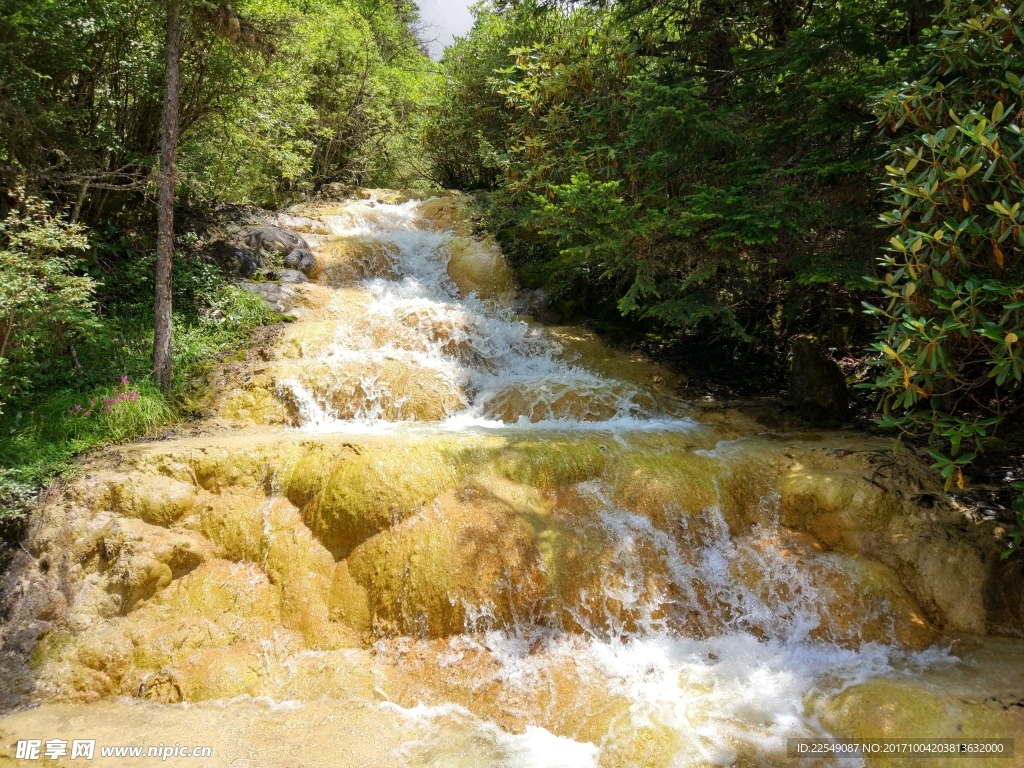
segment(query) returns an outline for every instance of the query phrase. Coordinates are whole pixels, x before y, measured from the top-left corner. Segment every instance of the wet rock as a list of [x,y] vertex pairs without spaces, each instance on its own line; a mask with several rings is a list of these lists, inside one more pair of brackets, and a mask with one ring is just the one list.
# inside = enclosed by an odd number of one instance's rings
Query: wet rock
[[[223,420],[191,425],[174,439],[108,447],[37,511],[28,547],[41,558],[22,565],[18,583],[0,587],[0,615],[6,616],[7,586],[32,598],[24,617],[49,630],[33,659],[39,696],[82,702],[123,695],[172,703],[250,697],[306,701],[303,723],[322,696],[347,699],[385,719],[382,697],[409,709],[421,701],[466,707],[439,706],[474,750],[465,722],[487,720],[515,735],[533,726],[599,748],[601,765],[669,765],[694,744],[690,723],[716,741],[714,755],[746,765],[783,764],[763,751],[765,728],[817,733],[822,722],[842,736],[891,718],[894,736],[914,723],[898,717],[921,703],[920,719],[960,725],[959,693],[941,694],[945,715],[915,692],[848,693],[872,677],[888,643],[894,660],[935,642],[933,628],[996,631],[987,584],[1002,583],[1005,604],[1021,594],[1012,580],[994,577],[999,545],[984,547],[939,502],[918,510],[911,501],[934,489],[865,456],[892,455],[886,441],[845,433],[787,434],[788,420],[764,435],[766,422],[725,403],[672,431],[567,425],[567,430],[390,428],[383,435],[270,429],[222,430]],[[525,345],[544,334],[556,359],[587,371],[579,384],[501,386],[471,372],[505,374],[487,337],[491,324],[452,299],[447,279],[435,299],[404,295],[383,302],[355,282],[367,277],[400,276],[393,243],[352,236],[318,237],[312,282],[303,282],[301,246],[286,251],[255,236],[236,240],[282,279],[248,285],[281,309],[294,304],[297,322],[258,335],[257,348],[219,365],[218,416],[265,424],[296,424],[338,415],[435,422],[473,402],[504,419],[613,416],[625,398],[660,415],[694,413],[672,399],[673,377],[631,350],[609,350],[584,330],[523,328]],[[446,229],[463,204],[456,199],[397,210],[381,204],[309,206],[334,229],[403,226]],[[515,286],[486,241],[454,241],[448,275],[464,291],[510,301]],[[972,679],[983,665],[1010,679],[1023,658],[1000,655],[952,674]],[[786,696],[761,707],[775,671]],[[842,669],[834,675],[816,662],[838,652]],[[1016,687],[993,706],[1021,710]],[[160,718],[165,708],[141,701],[137,712]],[[487,722],[488,755],[503,750]],[[406,195],[370,193],[376,201],[405,199]],[[439,350],[442,366],[420,364]],[[507,634],[476,632],[491,627],[515,628]],[[198,709],[174,707],[178,719]]]
[[332,620],[337,620],[358,631],[370,630],[372,622],[366,589],[352,578],[346,560],[339,561],[334,569],[328,603],[328,608]]
[[262,266],[262,261],[259,253],[246,244],[232,241],[226,240],[216,242],[211,245],[207,255],[207,261],[214,264],[229,275],[235,275],[247,278],[254,276]]
[[[572,385],[542,381],[538,383],[517,383],[500,389],[486,398],[483,404],[484,414],[489,418],[514,423],[524,418],[533,423],[549,420],[572,420],[590,422],[604,421],[618,415],[625,396],[633,394],[632,388],[614,383],[598,388],[589,389]],[[650,407],[654,403],[650,398],[636,397],[642,406]]]
[[307,361],[299,365],[281,364],[275,368],[278,395],[286,403],[297,409],[307,406],[306,398],[312,399],[317,407],[339,419],[364,418],[378,418],[390,421],[439,421],[466,407],[467,397],[459,382],[453,382],[441,372],[418,366],[407,360],[385,359],[381,361],[356,361],[341,363]]
[[[1024,710],[1019,706],[1004,706],[997,700],[980,698],[973,695],[952,695],[919,682],[905,679],[878,679],[851,687],[821,703],[817,713],[822,724],[836,735],[848,738],[879,738],[894,739],[917,738],[1019,738],[1024,730]],[[869,766],[909,766],[922,764],[920,759],[879,758],[867,761]],[[958,765],[984,765],[992,763],[992,759],[975,759],[965,756],[953,761]]]
[[283,228],[268,226],[252,226],[243,228],[234,235],[232,240],[246,245],[251,249],[260,253],[275,253],[283,257],[297,249],[308,249],[308,245],[304,239],[295,232]]
[[283,269],[277,273],[277,281],[283,285],[300,284],[307,281],[307,276],[297,269]]
[[545,579],[534,544],[533,531],[504,503],[475,494],[448,494],[406,522],[370,539],[354,551],[349,562],[354,579],[367,588],[374,623],[383,628],[424,637],[438,637],[461,633],[477,624],[479,628],[512,626],[517,615],[527,615],[531,605],[542,600]]
[[560,316],[550,306],[550,296],[542,289],[536,289],[530,290],[524,289],[517,291],[513,306],[516,313],[530,316],[543,323],[554,324],[560,322]]
[[299,233],[305,233],[319,235],[327,235],[331,234],[330,228],[323,222],[318,219],[304,216],[298,216],[285,213],[277,214],[275,222],[279,227]]
[[907,449],[896,460],[889,451],[834,454],[829,451],[788,450],[785,455],[790,462],[776,482],[780,524],[812,535],[829,551],[862,555],[891,567],[935,626],[962,632],[1024,635],[1020,595],[1024,585],[1024,573],[1011,567],[1000,555],[1005,545],[999,540],[996,522],[975,519],[946,502],[923,507],[912,500],[922,490],[942,494],[935,474]]
[[790,382],[789,397],[791,403],[801,417],[816,426],[827,426],[845,422],[848,416],[849,396],[844,376],[838,366],[825,355],[820,345],[813,339],[806,337],[797,337],[793,343],[792,373]]
[[515,287],[515,279],[509,266],[495,243],[467,237],[456,237],[448,241],[444,246],[444,252],[448,259],[447,270],[449,276],[464,297],[474,292],[481,298],[491,298],[510,297]]
[[316,267],[316,260],[313,254],[306,247],[292,249],[284,258],[283,263],[285,268],[289,270],[296,270],[307,276],[311,275],[314,271]]
[[452,232],[461,236],[468,236],[472,234],[472,226],[465,214],[465,209],[471,198],[465,195],[455,195],[446,197],[438,197],[426,201],[417,208],[418,217],[423,228],[439,232]]
[[[823,555],[813,538],[781,530],[778,534],[754,536],[744,542],[731,566],[738,582],[746,585],[749,595],[758,595],[769,605],[793,612],[814,623],[808,634],[815,639],[845,647],[858,648],[864,643],[896,644],[904,648],[920,651],[936,643],[938,636],[919,607],[890,568],[862,557]],[[761,630],[773,635],[770,625]]]
[[396,279],[395,258],[398,250],[392,245],[371,237],[345,236],[331,238],[326,241],[315,258],[311,271],[306,273],[312,278],[327,285],[340,286],[364,279],[378,277],[389,279]]
[[300,509],[303,518],[320,543],[337,557],[345,557],[353,548],[373,535],[414,514],[430,501],[457,484],[459,473],[450,456],[408,446],[387,451],[311,449],[300,458],[281,479],[286,497]]

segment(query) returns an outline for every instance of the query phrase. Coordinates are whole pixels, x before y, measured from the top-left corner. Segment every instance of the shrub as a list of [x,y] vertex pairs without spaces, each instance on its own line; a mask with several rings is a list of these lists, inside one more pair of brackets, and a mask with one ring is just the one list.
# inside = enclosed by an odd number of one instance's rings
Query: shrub
[[75,273],[78,261],[76,254],[86,247],[86,241],[81,228],[51,214],[46,203],[19,191],[14,194],[16,205],[0,223],[0,406],[33,382],[47,357],[75,355],[72,346],[77,338],[86,337],[98,328],[93,299],[95,280]]
[[14,541],[19,538],[27,522],[29,513],[35,501],[37,490],[33,484],[24,481],[20,470],[0,467],[0,539]]
[[894,133],[886,166],[893,208],[881,217],[893,234],[881,261],[883,277],[873,280],[886,299],[881,306],[866,305],[868,312],[883,319],[885,326],[875,346],[880,374],[872,386],[881,394],[882,424],[912,435],[928,435],[933,445],[931,454],[950,487],[964,484],[963,467],[974,460],[983,440],[1003,419],[1021,410],[1020,386],[1024,359],[1024,189],[1017,165],[1024,153],[1019,121],[1024,114],[1024,46],[1016,31],[1023,11],[998,4],[976,5],[949,1],[939,19],[941,27],[925,47],[931,70],[921,79],[885,93],[877,105],[880,125]]

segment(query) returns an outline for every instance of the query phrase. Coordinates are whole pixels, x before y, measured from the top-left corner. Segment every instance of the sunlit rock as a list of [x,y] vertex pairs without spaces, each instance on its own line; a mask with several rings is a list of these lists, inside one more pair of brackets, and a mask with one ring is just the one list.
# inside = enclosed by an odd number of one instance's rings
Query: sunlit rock
[[467,236],[471,234],[472,228],[465,215],[465,208],[470,203],[466,196],[456,195],[429,199],[419,205],[416,210],[418,224],[424,228],[442,232],[450,231],[462,236]]
[[460,633],[478,624],[482,627],[510,627],[518,616],[528,617],[544,594],[544,578],[538,562],[531,528],[501,503],[477,493],[465,492],[443,496],[406,521],[368,540],[353,552],[348,563],[354,579],[367,588],[374,622],[387,630],[432,638]]
[[639,352],[621,350],[610,346],[591,330],[580,326],[561,326],[550,329],[552,339],[560,345],[560,358],[584,367],[606,377],[650,387],[671,391],[681,384],[680,376],[665,366],[652,362],[649,357]]
[[[923,509],[907,503],[907,492],[913,492],[917,481],[905,482],[894,477],[898,464],[883,472],[866,461],[864,455],[843,457],[843,461],[815,454],[798,457],[780,480],[780,523],[813,534],[826,548],[873,557],[893,568],[922,606],[940,624],[963,631],[984,633],[990,619],[985,608],[998,565],[995,541],[985,538],[983,531],[964,526],[960,514],[950,509]],[[907,489],[901,498],[891,489],[898,481]],[[922,536],[924,530],[944,530],[945,534]],[[932,482],[925,469],[921,474],[924,482]]]
[[33,517],[16,578],[4,583],[4,654],[26,651],[20,687],[42,706],[2,721],[8,740],[82,729],[126,743],[189,737],[216,745],[215,762],[380,764],[657,766],[786,765],[785,738],[800,736],[1002,735],[1022,738],[1021,642],[961,633],[1021,633],[1018,576],[1001,564],[993,523],[972,519],[947,502],[911,449],[893,458],[890,441],[853,432],[811,432],[763,404],[677,400],[680,379],[631,350],[611,350],[586,328],[549,328],[513,315],[515,280],[494,243],[472,235],[467,196],[371,189],[334,202],[326,198],[294,208],[278,223],[302,232],[315,256],[314,280],[261,291],[288,317],[210,371],[192,405],[212,414],[159,441],[106,447],[85,461],[82,472],[51,491]]
[[140,475],[119,479],[111,485],[110,494],[111,509],[126,517],[136,517],[148,523],[156,525],[168,526],[190,512],[197,503],[199,498],[196,486],[164,476],[156,475]]
[[[816,708],[817,716],[831,732],[849,738],[898,739],[916,738],[1019,739],[1024,732],[1024,714],[1019,707],[1009,706],[995,699],[965,695],[953,695],[939,688],[904,677],[874,680],[857,685],[821,702]],[[869,759],[868,765],[922,765],[922,758]],[[967,755],[956,755],[955,765],[982,766],[993,764],[993,759]]]
[[462,295],[475,294],[481,298],[509,300],[516,284],[513,275],[498,246],[492,242],[466,237],[458,237],[450,240],[444,245],[444,254],[447,258],[447,273]]
[[326,240],[317,254],[314,268],[308,273],[311,278],[325,285],[338,286],[347,284],[363,279],[376,277],[394,279],[397,275],[394,259],[398,249],[395,245],[367,237],[351,236],[347,237],[334,237]]
[[351,446],[315,448],[309,451],[280,478],[283,490],[289,499],[300,508],[303,518],[320,543],[337,556],[343,557],[357,545],[376,533],[413,515],[428,502],[444,493],[457,483],[462,472],[445,449],[413,443],[384,450]]

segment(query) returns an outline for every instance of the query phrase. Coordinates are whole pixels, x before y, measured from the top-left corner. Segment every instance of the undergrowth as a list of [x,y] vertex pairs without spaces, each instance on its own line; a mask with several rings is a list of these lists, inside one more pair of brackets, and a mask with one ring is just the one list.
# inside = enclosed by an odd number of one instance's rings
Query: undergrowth
[[104,319],[105,331],[76,350],[77,366],[53,377],[46,389],[37,388],[28,396],[6,405],[0,420],[0,537],[10,540],[19,536],[40,488],[58,476],[75,472],[75,456],[103,445],[145,437],[191,414],[190,396],[195,378],[222,356],[246,344],[255,328],[281,320],[263,298],[227,282],[219,273],[196,261],[181,257],[175,276],[176,292],[187,285],[191,296],[180,296],[174,320],[174,376],[172,390],[164,395],[149,378],[152,343],[152,314],[146,305],[120,305],[118,316]]

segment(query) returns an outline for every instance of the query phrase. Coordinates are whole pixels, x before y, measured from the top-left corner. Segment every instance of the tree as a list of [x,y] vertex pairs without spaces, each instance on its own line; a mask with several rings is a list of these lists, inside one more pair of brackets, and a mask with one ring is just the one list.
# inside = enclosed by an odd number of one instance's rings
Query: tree
[[[165,393],[171,388],[173,335],[172,322],[172,275],[174,244],[174,205],[177,180],[176,165],[179,136],[183,31],[184,0],[167,0],[167,16],[165,54],[165,66],[160,155],[157,178],[158,194],[158,225],[155,273],[153,372],[156,383]],[[249,48],[259,48],[261,42],[252,25],[240,18],[230,4],[209,4],[200,0],[194,0],[197,11],[214,33]]]
[[1022,413],[1021,384],[1024,373],[1024,182],[1017,167],[1024,155],[1021,121],[1024,115],[1024,41],[1018,36],[1024,8],[949,0],[925,52],[930,69],[925,77],[886,92],[877,105],[879,123],[892,137],[886,166],[892,208],[881,217],[892,236],[880,262],[884,276],[874,280],[886,302],[880,306],[865,305],[886,324],[875,345],[880,373],[873,386],[881,396],[883,425],[914,435],[928,436],[933,445],[931,454],[949,486],[964,484],[962,468],[974,459],[988,433],[1001,422]]
[[166,392],[170,389],[172,377],[172,267],[174,243],[173,217],[176,180],[176,158],[179,133],[179,117],[181,78],[182,10],[181,0],[168,0],[167,35],[165,53],[166,64],[162,120],[161,146],[158,177],[158,228],[155,285],[155,320],[153,357],[154,377],[159,387]]
[[435,124],[425,132],[437,177],[472,186],[497,186],[491,209],[503,242],[529,282],[544,286],[564,314],[580,312],[615,322],[623,312],[642,329],[669,341],[725,351],[747,369],[752,358],[769,363],[781,375],[792,335],[811,332],[838,347],[852,347],[870,338],[876,327],[858,311],[867,293],[863,280],[884,240],[873,222],[878,206],[877,159],[884,145],[873,126],[872,99],[879,90],[908,76],[916,0],[796,3],[785,0],[628,0],[592,3],[516,2],[503,12],[480,13],[474,30],[445,55],[443,87],[429,113]]

